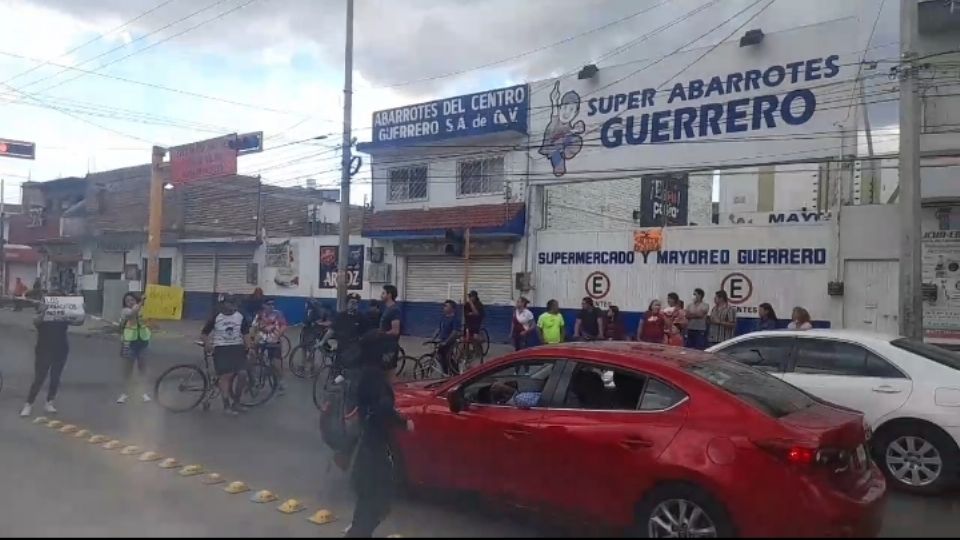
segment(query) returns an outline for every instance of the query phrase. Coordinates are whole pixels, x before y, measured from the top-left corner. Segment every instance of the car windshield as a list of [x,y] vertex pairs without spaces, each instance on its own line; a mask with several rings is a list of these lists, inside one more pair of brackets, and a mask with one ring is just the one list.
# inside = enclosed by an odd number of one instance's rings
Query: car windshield
[[729,360],[718,358],[710,361],[689,363],[684,367],[687,371],[709,382],[715,386],[745,401],[774,418],[779,418],[813,406],[817,401],[808,394],[771,375]]
[[960,370],[960,355],[937,346],[905,338],[900,338],[891,341],[891,345],[953,369]]

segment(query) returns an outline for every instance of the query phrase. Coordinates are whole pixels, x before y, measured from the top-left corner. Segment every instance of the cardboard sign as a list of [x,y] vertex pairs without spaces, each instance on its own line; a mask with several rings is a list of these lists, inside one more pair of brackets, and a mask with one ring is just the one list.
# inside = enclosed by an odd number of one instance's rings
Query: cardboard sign
[[148,285],[146,291],[143,310],[143,314],[144,318],[154,320],[180,320],[182,317],[182,312],[184,292],[183,287],[154,285]]
[[634,232],[634,251],[643,253],[660,251],[662,247],[662,229],[651,229],[647,230],[639,230]]
[[44,308],[42,320],[48,322],[83,322],[85,317],[84,301],[82,296],[49,296],[43,298]]

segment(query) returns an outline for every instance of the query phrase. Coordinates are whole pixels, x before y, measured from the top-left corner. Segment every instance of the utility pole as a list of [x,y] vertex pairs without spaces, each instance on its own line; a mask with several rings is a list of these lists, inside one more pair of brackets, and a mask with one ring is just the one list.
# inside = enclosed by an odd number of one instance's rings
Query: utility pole
[[347,267],[350,251],[350,226],[349,222],[351,177],[351,153],[352,131],[351,125],[352,105],[353,34],[354,0],[346,0],[346,28],[345,51],[344,86],[343,131],[341,150],[342,155],[339,237],[339,247],[337,273],[337,307],[339,311],[345,309],[348,283],[348,274]]
[[466,312],[465,307],[468,302],[468,298],[471,264],[471,232],[469,227],[466,227],[464,234],[464,274],[463,289],[462,304],[464,309],[462,309],[463,317],[462,323],[465,328],[466,322]]
[[162,171],[162,164],[166,151],[163,147],[154,146],[152,152],[150,185],[148,236],[148,255],[147,284],[156,285],[159,281],[159,257],[160,253],[163,217],[163,197],[164,185]]
[[921,218],[920,189],[921,185],[920,166],[920,98],[918,90],[917,38],[918,28],[918,0],[901,0],[900,19],[901,47],[899,169],[900,199],[899,204],[901,224],[899,275],[899,331],[902,336],[917,339],[923,339],[921,283]]

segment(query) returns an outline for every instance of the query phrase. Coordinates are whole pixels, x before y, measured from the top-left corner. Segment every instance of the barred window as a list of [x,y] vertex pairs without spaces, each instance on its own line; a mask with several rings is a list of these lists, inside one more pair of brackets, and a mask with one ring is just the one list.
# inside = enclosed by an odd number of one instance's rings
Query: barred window
[[458,189],[458,195],[494,194],[504,192],[504,157],[497,157],[478,160],[463,161],[459,162]]
[[423,200],[427,198],[427,166],[417,166],[394,169],[390,170],[388,201],[408,201]]

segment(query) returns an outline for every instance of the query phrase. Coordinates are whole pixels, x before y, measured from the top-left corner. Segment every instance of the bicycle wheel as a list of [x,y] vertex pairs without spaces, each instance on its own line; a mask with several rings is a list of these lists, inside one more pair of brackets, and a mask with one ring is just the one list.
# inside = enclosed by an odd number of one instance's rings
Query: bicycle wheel
[[288,364],[291,372],[298,378],[309,378],[315,369],[316,351],[312,345],[306,346],[300,344],[292,350],[288,359]]
[[424,354],[416,360],[413,375],[414,379],[421,380],[441,377],[442,373],[442,369],[435,354]]
[[186,412],[198,406],[203,400],[209,389],[210,383],[205,373],[198,366],[187,364],[170,367],[156,381],[154,391],[155,398],[162,407],[173,412]]
[[[395,373],[398,378],[401,377],[405,369],[408,357],[404,355],[400,355],[397,361],[397,365]],[[416,360],[411,358],[411,360]]]
[[481,328],[480,332],[478,333],[478,337],[480,341],[479,345],[480,349],[480,362],[482,363],[484,358],[489,354],[490,342],[490,337],[488,332],[486,328]]
[[233,380],[232,393],[237,401],[242,405],[248,407],[255,407],[263,404],[272,398],[276,391],[278,383],[277,373],[275,367],[258,362],[237,373]]
[[322,402],[326,387],[332,379],[332,366],[329,365],[322,367],[313,381],[313,389],[312,396],[315,407],[319,410],[322,408]]
[[281,336],[280,343],[281,350],[280,353],[281,355],[279,360],[281,363],[278,367],[278,369],[282,369],[282,363],[283,359],[287,359],[292,350],[292,345],[291,340],[285,334]]

